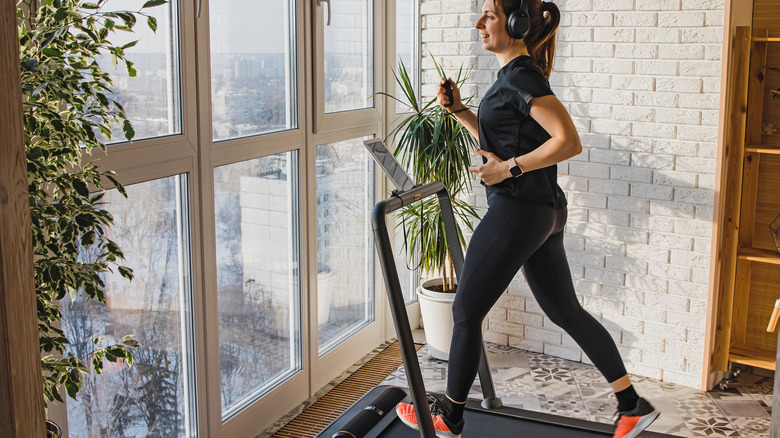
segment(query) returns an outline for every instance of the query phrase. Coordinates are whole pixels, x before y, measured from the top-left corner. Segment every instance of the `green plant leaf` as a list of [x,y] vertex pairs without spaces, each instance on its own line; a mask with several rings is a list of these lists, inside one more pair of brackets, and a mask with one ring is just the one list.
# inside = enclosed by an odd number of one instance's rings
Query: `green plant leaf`
[[103,368],[103,355],[101,354],[96,354],[92,356],[92,361],[93,369],[96,374],[102,374]]
[[37,72],[39,63],[37,59],[31,58],[25,58],[21,63],[21,67],[23,71],[33,72]]
[[120,275],[125,278],[129,280],[133,280],[133,270],[127,267],[123,266],[119,266],[118,269]]
[[[132,269],[115,263],[123,255],[122,248],[107,240],[113,220],[109,212],[100,208],[103,176],[113,174],[102,170],[91,163],[82,164],[82,149],[90,150],[96,146],[107,150],[99,131],[109,138],[116,125],[128,136],[135,135],[122,105],[109,97],[115,95],[111,75],[101,69],[96,57],[105,52],[124,64],[130,74],[136,75],[135,67],[125,56],[137,43],[114,45],[108,39],[119,21],[127,31],[135,24],[138,12],[100,12],[107,0],[88,0],[84,3],[44,0],[36,4],[40,8],[20,23],[19,34],[25,134],[34,262],[43,391],[46,400],[61,400],[61,387],[65,388],[68,396],[75,398],[81,386],[83,374],[89,372],[87,364],[97,372],[101,371],[107,350],[116,358],[128,358],[128,343],[103,348],[96,344],[75,356],[67,346],[71,343],[58,326],[62,316],[59,301],[68,295],[74,300],[82,293],[90,300],[105,303],[105,282],[101,277],[114,270],[126,278],[132,279]],[[120,193],[124,192],[119,181],[114,182]],[[90,194],[90,188],[98,188],[95,194]]]
[[50,84],[48,82],[44,82],[36,87],[35,88],[32,93],[31,96],[35,97],[36,96],[45,88]]
[[124,119],[122,128],[124,133],[127,140],[131,140],[135,137],[135,132],[130,121],[129,120],[125,120]]
[[165,4],[168,2],[165,0],[150,0],[145,3],[142,8],[149,8]]
[[136,69],[134,67],[134,63],[133,63],[130,61],[126,61],[126,68],[129,76],[132,77],[136,77],[137,73]]
[[43,54],[50,57],[60,58],[63,56],[63,52],[61,50],[51,47],[45,47],[42,51]]
[[87,183],[80,179],[73,179],[71,182],[72,187],[76,190],[78,194],[84,197],[88,197],[89,195],[89,189]]
[[446,73],[443,69],[437,62],[434,56],[429,52],[429,55],[434,64],[435,68],[438,73],[440,77],[447,79],[449,78]]
[[64,384],[67,390],[69,396],[74,399],[76,398],[76,395],[81,386],[82,381],[80,371],[74,367],[69,370],[66,377]]
[[68,16],[68,12],[65,8],[59,7],[55,13],[53,18],[57,21],[63,21]]
[[50,281],[57,281],[61,279],[61,271],[58,265],[57,264],[53,264],[49,267],[48,271],[48,275],[47,279]]
[[[452,198],[453,210],[465,227],[472,228],[471,222],[478,214],[467,205],[462,205],[455,202],[457,194],[470,187],[470,154],[477,142],[448,111],[438,105],[436,99],[422,101],[415,94],[415,88],[402,61],[399,64],[396,80],[414,112],[403,119],[388,135],[395,143],[394,154],[399,157],[403,166],[410,170],[417,184],[439,181],[445,185]],[[442,267],[448,263],[449,258],[445,232],[438,203],[435,199],[429,198],[404,208],[399,214],[407,229],[409,238],[407,248],[411,253],[419,255],[420,269],[429,272],[439,271],[445,277]],[[471,70],[460,67],[456,82],[460,84]],[[441,76],[448,77],[437,61],[433,59],[434,65]],[[463,234],[460,224],[457,228],[458,236],[463,241]],[[465,98],[464,103],[471,98]]]
[[81,238],[81,245],[84,247],[88,247],[92,245],[94,243],[95,239],[95,232],[91,230],[83,234]]
[[154,16],[150,16],[148,17],[147,18],[147,24],[150,30],[151,29],[155,33],[158,27],[157,20]]
[[135,25],[136,21],[135,15],[133,13],[124,11],[122,12],[118,12],[116,13],[119,18],[124,22],[126,27],[127,27],[127,30],[131,30],[134,25]]

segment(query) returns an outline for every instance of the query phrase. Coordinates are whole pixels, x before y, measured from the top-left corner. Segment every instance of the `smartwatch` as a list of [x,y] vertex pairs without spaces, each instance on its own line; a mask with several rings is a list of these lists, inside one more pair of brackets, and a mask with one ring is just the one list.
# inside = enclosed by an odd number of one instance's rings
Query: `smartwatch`
[[510,173],[511,173],[512,177],[516,178],[522,175],[523,175],[524,172],[520,166],[518,166],[516,162],[514,156],[512,159],[514,165],[509,169]]

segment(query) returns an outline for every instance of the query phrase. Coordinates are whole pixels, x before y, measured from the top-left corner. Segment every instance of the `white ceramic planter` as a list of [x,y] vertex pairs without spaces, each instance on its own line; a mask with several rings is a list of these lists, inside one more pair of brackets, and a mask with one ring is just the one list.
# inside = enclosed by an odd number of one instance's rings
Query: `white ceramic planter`
[[424,282],[417,290],[421,313],[429,355],[438,359],[444,360],[448,360],[450,345],[454,326],[452,312],[452,306],[455,295],[454,293],[444,293],[432,291],[427,289],[428,285],[441,284],[441,279],[432,279]]
[[317,305],[318,319],[318,326],[328,322],[329,315],[336,277],[336,273],[332,271],[318,272],[318,301]]

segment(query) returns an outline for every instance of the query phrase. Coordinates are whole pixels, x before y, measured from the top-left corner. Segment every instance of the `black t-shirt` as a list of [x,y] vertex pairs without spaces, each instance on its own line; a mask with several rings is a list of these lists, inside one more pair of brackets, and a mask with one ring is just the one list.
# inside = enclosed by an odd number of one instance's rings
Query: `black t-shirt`
[[[549,82],[531,57],[523,55],[513,59],[499,70],[497,79],[481,101],[478,112],[479,141],[482,149],[494,153],[503,161],[532,151],[551,138],[544,128],[529,116],[530,103],[533,98],[554,94],[550,87]],[[517,178],[510,178],[491,186],[485,185],[488,193],[495,192],[518,198],[548,203],[557,207],[566,205],[565,196],[557,183],[557,164],[548,167],[528,172]],[[483,163],[488,161],[483,156]]]

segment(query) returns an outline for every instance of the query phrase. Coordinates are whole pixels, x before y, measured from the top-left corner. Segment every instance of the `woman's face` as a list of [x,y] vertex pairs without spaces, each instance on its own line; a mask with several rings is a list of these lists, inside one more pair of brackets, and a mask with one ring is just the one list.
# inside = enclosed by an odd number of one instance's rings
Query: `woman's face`
[[475,26],[479,30],[481,38],[482,46],[484,49],[494,53],[500,53],[505,51],[511,47],[512,43],[512,39],[509,35],[506,29],[506,18],[501,8],[494,3],[494,0],[485,0],[482,9],[482,14]]

